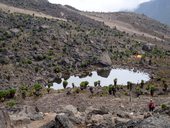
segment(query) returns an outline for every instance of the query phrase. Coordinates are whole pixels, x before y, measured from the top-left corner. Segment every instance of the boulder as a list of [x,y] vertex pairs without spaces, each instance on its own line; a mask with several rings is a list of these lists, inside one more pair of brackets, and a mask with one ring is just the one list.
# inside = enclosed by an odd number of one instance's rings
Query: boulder
[[163,115],[156,115],[158,116],[153,116],[146,119],[142,121],[139,125],[139,127],[144,128],[170,128],[170,120],[169,116]]
[[165,115],[161,115],[157,114],[159,115],[154,115],[150,117],[143,120],[139,119],[131,120],[127,122],[121,122],[114,127],[115,128],[170,128],[170,121],[169,116]]
[[84,113],[80,113],[77,109],[77,108],[71,105],[66,105],[68,106],[64,107],[64,112],[68,117],[70,121],[74,124],[80,124],[85,122],[85,117]]
[[64,109],[64,111],[74,113],[72,114],[77,114],[78,112],[77,108],[72,105],[67,105]]
[[68,117],[65,113],[61,113],[57,115],[56,114],[55,121],[56,125],[55,123],[56,127],[54,128],[76,128],[76,126],[74,126],[72,122],[71,122]]
[[7,112],[0,110],[0,128],[13,128],[11,123],[10,118]]
[[131,120],[127,118],[123,118],[117,117],[116,119],[115,117],[115,123],[117,124],[126,123]]
[[85,112],[88,116],[88,114],[94,115],[93,114],[105,115],[103,114],[109,114],[108,108],[107,110],[105,107],[102,107],[99,109],[91,107],[88,107]]
[[103,52],[105,53],[102,53],[101,57],[100,55],[99,64],[100,64],[104,66],[111,66],[112,64],[111,58],[110,57],[108,53],[107,52]]
[[32,121],[41,120],[43,119],[44,115],[42,112],[38,112],[40,113],[32,114],[30,117],[30,118]]
[[147,51],[148,52],[152,51],[155,46],[154,44],[148,43],[146,44],[144,44],[142,48],[143,51]]

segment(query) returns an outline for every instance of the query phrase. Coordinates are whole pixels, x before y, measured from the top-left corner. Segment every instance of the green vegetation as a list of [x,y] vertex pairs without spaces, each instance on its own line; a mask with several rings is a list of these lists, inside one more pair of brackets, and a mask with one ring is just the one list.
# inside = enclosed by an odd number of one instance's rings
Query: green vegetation
[[154,96],[154,93],[156,89],[153,85],[151,86],[150,87],[150,95],[153,96]]
[[65,89],[67,87],[68,83],[65,79],[63,82],[63,88]]
[[117,78],[115,78],[114,81],[114,86],[117,86]]
[[8,107],[12,108],[16,105],[16,101],[15,100],[11,100],[7,102],[6,105]]
[[41,94],[42,85],[38,83],[34,84],[34,92],[35,96],[40,96]]
[[161,109],[164,110],[168,108],[168,106],[164,104],[161,104]]
[[4,101],[6,99],[10,99],[14,97],[16,92],[16,89],[9,89],[7,90],[0,90],[0,101]]
[[95,81],[94,84],[95,88],[98,84],[98,81]]
[[127,85],[127,90],[128,88],[131,92],[133,88],[133,86],[132,82],[129,82],[128,80]]
[[141,80],[141,82],[140,86],[141,84],[140,88],[143,89],[144,85],[144,80]]
[[21,85],[19,88],[19,92],[20,92],[23,99],[25,99],[27,95],[28,90],[28,86],[24,85]]
[[87,88],[87,87],[89,83],[88,81],[84,81],[80,83],[80,87],[82,90]]
[[52,83],[48,83],[47,88],[48,95],[50,93],[51,87],[54,85]]

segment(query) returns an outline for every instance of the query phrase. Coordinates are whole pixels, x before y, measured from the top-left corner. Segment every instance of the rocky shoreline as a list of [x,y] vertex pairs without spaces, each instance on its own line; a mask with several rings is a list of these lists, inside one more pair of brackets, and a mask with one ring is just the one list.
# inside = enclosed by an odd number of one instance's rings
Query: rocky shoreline
[[[9,116],[7,112],[0,110],[0,128],[54,128],[166,128],[170,127],[170,121],[169,123],[170,115],[170,104],[169,101],[166,105],[168,107],[163,109],[159,107],[158,106],[154,112],[150,112],[146,111],[142,113],[138,112],[139,113],[131,112],[124,111],[118,110],[114,112],[106,107],[103,106],[99,108],[93,107],[95,106],[90,106],[83,110],[81,110],[78,108],[70,104],[65,106],[64,105],[59,108],[55,109],[58,111],[51,113],[46,113],[34,111],[39,108],[35,108],[31,106],[24,106],[21,111],[15,112],[11,115]],[[125,107],[127,106],[123,106],[123,105],[119,107],[123,109]]]

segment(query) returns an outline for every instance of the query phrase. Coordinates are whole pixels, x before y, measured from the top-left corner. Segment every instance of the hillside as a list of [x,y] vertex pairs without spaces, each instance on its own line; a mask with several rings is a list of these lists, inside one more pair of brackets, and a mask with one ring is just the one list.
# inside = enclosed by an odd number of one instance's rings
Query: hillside
[[[20,1],[2,0],[3,4],[13,5],[19,9],[29,9],[25,12],[33,11],[36,14],[21,14],[21,11],[17,12],[18,10],[10,6],[9,11],[2,9],[0,15],[1,20],[0,25],[1,29],[1,68],[1,85],[12,85],[16,86],[19,84],[33,84],[38,80],[46,84],[49,81],[53,81],[63,74],[72,74],[91,65],[100,65],[107,66],[117,63],[121,64],[125,62],[138,51],[142,51],[142,46],[148,42],[152,42],[158,46],[169,50],[168,43],[170,32],[169,27],[146,17],[142,15],[138,15],[131,13],[119,13],[107,14],[93,13],[95,14],[79,12],[78,10],[59,5],[53,5],[45,1],[41,1],[41,2],[33,0],[29,1]],[[93,17],[91,15],[105,19],[114,24],[115,18],[119,26],[114,26],[111,24],[113,29],[112,29]],[[42,11],[42,15],[37,15],[36,11]],[[102,56],[106,57],[108,62],[105,62],[105,58]],[[126,21],[127,26],[123,27]],[[122,32],[117,29],[122,28]],[[14,9],[16,13],[12,13]],[[111,64],[110,59],[111,57],[112,64]]]
[[[115,13],[82,12],[70,6],[54,5],[47,2],[47,0],[0,0],[0,128],[21,128],[25,127],[30,128],[65,128],[98,128],[145,127],[145,128],[154,126],[158,128],[170,127],[169,119],[170,113],[170,86],[170,28],[167,26],[144,15],[123,12]],[[107,72],[101,76],[106,77],[112,72],[107,69],[116,69],[120,70],[125,69],[131,73],[145,73],[148,81],[144,82],[142,74],[140,77],[142,82],[132,83],[129,79],[133,76],[127,75],[124,71],[122,75],[128,79],[127,86],[117,83],[118,72],[114,77],[111,84],[102,86],[101,78],[91,84],[89,81],[84,81],[79,84],[75,84],[68,85],[68,78],[74,75],[80,78],[93,75],[92,71],[96,71],[96,74],[101,74],[105,69]],[[148,104],[152,98],[155,103],[155,111],[151,112],[148,111]],[[53,83],[60,81],[62,89],[55,91]]]
[[116,28],[115,27],[121,31],[124,31],[131,34],[135,34],[134,33],[140,36],[144,35],[145,36],[149,38],[156,38],[160,40],[164,38],[170,39],[170,27],[150,18],[144,15],[132,13],[125,12],[109,13],[103,13],[87,12],[83,12],[81,13],[87,16],[98,21],[104,22],[104,23],[112,28]]
[[168,0],[152,0],[152,1],[141,4],[138,9],[135,10],[135,12],[147,15],[147,16],[152,17],[152,18],[157,20],[170,26],[170,1]]

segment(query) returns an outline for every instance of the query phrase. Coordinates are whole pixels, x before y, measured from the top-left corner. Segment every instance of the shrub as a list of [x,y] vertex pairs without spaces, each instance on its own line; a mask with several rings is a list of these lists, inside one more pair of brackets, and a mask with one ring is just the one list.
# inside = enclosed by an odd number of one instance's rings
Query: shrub
[[15,100],[11,100],[7,102],[6,105],[6,106],[11,108],[15,106],[16,105],[16,101]]
[[98,81],[98,86],[102,86],[99,84],[101,83],[99,79]]
[[57,66],[54,68],[54,72],[57,73],[61,72],[61,68]]
[[38,83],[34,84],[33,88],[34,86],[34,93],[32,93],[36,96],[40,96],[41,94],[41,92],[40,92],[42,88],[42,85]]
[[95,81],[94,84],[95,88],[98,84],[98,81]]
[[127,90],[128,88],[131,92],[132,91],[133,85],[132,83],[128,81],[127,84]]
[[26,94],[28,90],[28,86],[24,85],[22,85],[19,89],[20,92],[23,99],[27,98],[26,97]]
[[80,87],[83,89],[86,89],[88,84],[90,83],[88,81],[84,81],[80,83]]
[[114,86],[117,86],[117,78],[115,78],[114,81]]
[[36,92],[41,90],[42,89],[42,85],[38,83],[36,83],[35,85],[34,83],[34,88]]
[[144,86],[144,80],[141,80],[141,84],[140,88],[143,88]]
[[113,84],[109,85],[108,90],[109,94],[112,95],[112,91],[113,85],[111,85]]
[[73,92],[76,93],[80,93],[80,89],[78,88],[74,88]]
[[52,88],[47,88],[47,89],[48,95],[49,93],[51,89]]
[[64,89],[67,87],[68,83],[65,79],[63,82],[63,85]]
[[163,81],[163,90],[165,93],[168,89],[168,85],[164,79]]
[[163,104],[161,104],[161,109],[164,110],[168,108],[167,105]]
[[16,90],[17,89],[10,89],[9,91],[10,97],[8,98],[13,98],[15,96]]
[[156,90],[154,86],[150,86],[150,92],[151,96],[153,96],[155,91]]
[[7,98],[13,98],[15,96],[16,90],[17,89],[9,89],[7,90],[0,90],[0,100],[3,101]]
[[4,90],[0,90],[0,101],[4,101],[6,96],[6,94]]

